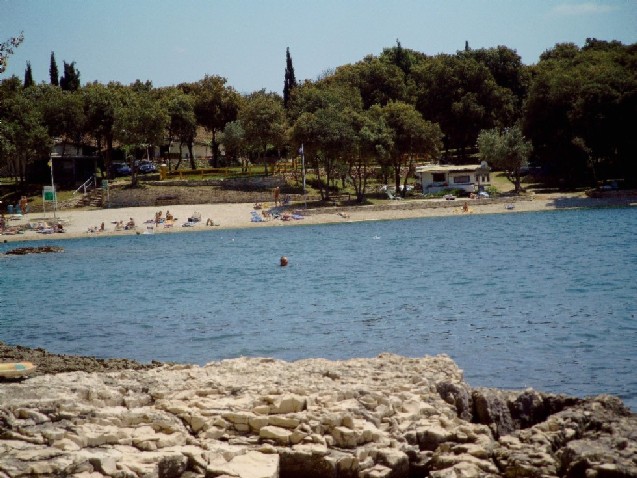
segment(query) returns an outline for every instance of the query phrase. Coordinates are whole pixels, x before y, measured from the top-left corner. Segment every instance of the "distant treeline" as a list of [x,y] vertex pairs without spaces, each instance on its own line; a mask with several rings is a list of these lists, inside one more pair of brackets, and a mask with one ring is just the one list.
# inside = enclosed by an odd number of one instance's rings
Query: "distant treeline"
[[466,48],[454,54],[427,55],[401,46],[400,42],[382,52],[324,73],[319,79],[297,83],[289,50],[286,55],[283,95],[262,90],[242,96],[220,76],[208,76],[197,82],[161,88],[139,80],[130,85],[91,83],[82,85],[74,63],[64,63],[64,75],[59,78],[52,53],[50,82],[35,84],[28,64],[24,80],[14,76],[0,81],[0,174],[10,174],[28,183],[27,164],[50,153],[54,138],[95,146],[102,152],[108,171],[115,146],[130,156],[153,145],[182,144],[194,166],[193,146],[203,130],[212,147],[212,166],[247,161],[262,163],[266,175],[274,160],[298,154],[302,145],[308,167],[315,167],[321,184],[329,184],[335,177],[351,180],[358,193],[364,193],[371,163],[382,166],[383,174],[397,182],[414,168],[414,160],[466,161],[476,150],[480,131],[519,129],[532,146],[529,160],[546,178],[567,186],[591,184],[606,178],[624,178],[628,183],[636,181],[637,67],[637,46],[589,38],[581,48],[571,43],[559,44],[543,53],[536,65],[524,65],[516,51],[504,46],[485,49]]

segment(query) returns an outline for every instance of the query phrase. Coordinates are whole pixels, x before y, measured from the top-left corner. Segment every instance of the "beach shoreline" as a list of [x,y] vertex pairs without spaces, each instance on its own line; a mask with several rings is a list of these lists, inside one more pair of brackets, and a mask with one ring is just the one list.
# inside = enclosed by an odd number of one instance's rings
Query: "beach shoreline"
[[[1,243],[122,235],[161,234],[209,230],[310,225],[381,220],[391,220],[459,215],[529,212],[571,209],[637,206],[637,197],[623,197],[591,198],[582,193],[552,193],[488,199],[424,200],[398,200],[376,205],[352,206],[340,206],[305,209],[302,203],[276,209],[277,214],[270,218],[263,218],[262,211],[269,208],[256,209],[253,203],[223,203],[191,205],[172,205],[152,207],[136,207],[89,209],[67,209],[51,213],[32,213],[20,217],[5,215],[7,228],[23,229],[21,233],[11,234],[3,233],[0,238]],[[51,224],[62,223],[65,233],[41,233],[33,226]],[[155,225],[155,214],[161,210],[163,218],[169,212],[175,218],[170,227],[164,222]],[[116,230],[116,222],[125,224],[132,219],[136,227],[126,230]],[[264,220],[257,222],[253,220],[254,215]],[[462,210],[466,202],[469,211]],[[213,225],[206,225],[209,218]],[[191,219],[200,217],[200,222]]]

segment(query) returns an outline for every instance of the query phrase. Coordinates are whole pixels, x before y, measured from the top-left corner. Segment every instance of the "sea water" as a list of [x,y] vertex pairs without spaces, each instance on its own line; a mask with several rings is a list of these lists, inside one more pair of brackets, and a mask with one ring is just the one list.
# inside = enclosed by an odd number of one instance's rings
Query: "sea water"
[[[64,247],[64,253],[22,256],[0,256],[0,340],[59,353],[205,364],[213,360],[242,356],[266,356],[289,360],[314,357],[333,359],[371,357],[385,351],[410,356],[449,354],[464,371],[469,385],[519,389],[525,387],[580,396],[610,392],[621,397],[633,410],[637,409],[637,208],[625,208],[445,217],[314,226],[205,231],[180,234],[139,235],[46,241]],[[0,252],[33,243],[0,244]],[[279,260],[284,254],[289,260],[288,267],[280,267]]]

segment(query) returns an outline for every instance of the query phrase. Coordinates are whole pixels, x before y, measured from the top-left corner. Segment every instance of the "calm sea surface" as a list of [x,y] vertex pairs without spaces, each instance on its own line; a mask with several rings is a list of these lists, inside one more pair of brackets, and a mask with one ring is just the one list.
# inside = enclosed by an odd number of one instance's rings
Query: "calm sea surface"
[[[198,363],[238,356],[269,356],[289,360],[311,357],[338,359],[374,356],[384,351],[413,356],[447,353],[461,366],[470,385],[509,388],[527,387],[581,396],[607,392],[620,396],[635,411],[637,406],[637,208],[465,216],[316,226],[210,231],[195,233],[92,238],[46,242],[63,246],[64,254],[0,256],[0,340],[59,353]],[[291,265],[282,269],[278,264],[281,254],[288,257]],[[0,244],[0,252],[26,244]]]

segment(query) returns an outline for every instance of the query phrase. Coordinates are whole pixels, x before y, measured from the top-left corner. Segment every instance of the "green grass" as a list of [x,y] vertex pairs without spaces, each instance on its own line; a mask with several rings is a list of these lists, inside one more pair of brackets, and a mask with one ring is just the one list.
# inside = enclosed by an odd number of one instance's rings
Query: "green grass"
[[490,175],[490,180],[491,184],[498,192],[502,194],[514,191],[515,186],[512,182],[508,180],[504,172],[492,172]]

